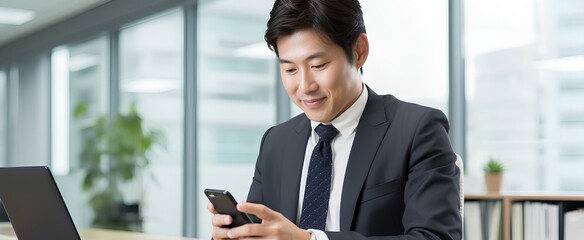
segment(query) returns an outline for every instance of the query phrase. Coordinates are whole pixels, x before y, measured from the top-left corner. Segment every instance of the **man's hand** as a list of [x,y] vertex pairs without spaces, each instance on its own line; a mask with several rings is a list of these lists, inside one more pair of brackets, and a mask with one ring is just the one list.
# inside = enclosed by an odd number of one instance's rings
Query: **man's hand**
[[[232,220],[230,216],[216,214],[213,218],[213,223],[214,227],[213,234],[214,239],[223,239],[227,238],[234,239],[279,239],[302,240],[310,240],[310,233],[302,229],[298,228],[295,224],[291,222],[281,214],[272,210],[261,204],[246,203],[242,202],[237,205],[237,209],[242,212],[255,215],[263,220],[261,224],[248,224],[231,229],[221,228],[222,225],[230,224]],[[212,205],[209,209],[214,212]]]
[[212,235],[213,239],[217,240],[222,239],[229,239],[227,235],[228,228],[225,228],[222,226],[231,224],[233,220],[231,216],[227,215],[218,214],[214,208],[213,204],[209,203],[208,205],[208,209],[213,215],[212,221],[213,229]]
[[242,212],[255,215],[262,220],[262,224],[248,224],[228,230],[227,234],[230,238],[247,239],[253,237],[253,239],[277,239],[284,240],[282,239],[299,240],[310,240],[310,233],[304,230],[299,228],[278,212],[272,210],[261,204],[248,203],[242,202],[237,205],[237,209]]

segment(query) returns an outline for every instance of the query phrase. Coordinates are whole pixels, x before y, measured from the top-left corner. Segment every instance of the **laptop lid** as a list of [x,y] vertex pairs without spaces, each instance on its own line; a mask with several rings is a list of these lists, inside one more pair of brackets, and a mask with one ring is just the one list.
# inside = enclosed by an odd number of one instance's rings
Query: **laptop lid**
[[10,221],[19,240],[63,239],[80,240],[79,235],[72,220],[52,175],[48,167],[40,166],[32,167],[14,167],[0,168],[0,196]]

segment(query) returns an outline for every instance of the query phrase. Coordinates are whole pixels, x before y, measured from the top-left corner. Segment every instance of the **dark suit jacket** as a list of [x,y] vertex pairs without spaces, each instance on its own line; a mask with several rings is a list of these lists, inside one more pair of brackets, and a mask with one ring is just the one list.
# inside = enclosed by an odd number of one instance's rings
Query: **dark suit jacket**
[[[433,239],[461,239],[462,223],[459,211],[460,204],[459,191],[459,170],[455,165],[456,157],[451,147],[447,134],[448,122],[444,114],[438,110],[401,101],[390,95],[380,96],[369,89],[368,101],[356,130],[356,134],[349,158],[342,193],[340,218],[340,232],[326,232],[330,239]],[[284,123],[271,128],[264,134],[248,199],[249,202],[260,203],[281,213],[291,221],[296,223],[301,173],[306,146],[311,131],[310,120],[302,114]]]

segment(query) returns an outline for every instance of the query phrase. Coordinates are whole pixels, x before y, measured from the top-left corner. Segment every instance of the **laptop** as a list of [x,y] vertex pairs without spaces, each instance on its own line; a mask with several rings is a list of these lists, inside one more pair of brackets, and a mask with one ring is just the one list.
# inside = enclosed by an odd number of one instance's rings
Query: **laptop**
[[48,167],[42,166],[34,166],[32,167],[8,167],[0,168],[0,197],[15,232],[19,240],[44,240],[48,239],[77,240],[81,240],[53,177]]

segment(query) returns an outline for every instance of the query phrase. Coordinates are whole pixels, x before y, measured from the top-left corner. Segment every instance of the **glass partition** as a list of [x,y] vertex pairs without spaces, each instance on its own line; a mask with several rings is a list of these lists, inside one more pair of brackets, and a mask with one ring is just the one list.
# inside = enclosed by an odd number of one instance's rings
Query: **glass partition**
[[238,201],[245,200],[252,180],[255,162],[263,132],[276,123],[276,99],[275,101],[277,74],[275,56],[267,47],[263,38],[271,2],[258,0],[248,1],[221,0],[201,2],[198,8],[198,28],[197,85],[197,134],[198,184],[202,190],[198,192],[198,238],[208,239],[211,233],[210,214],[206,208],[208,201],[204,195],[202,189],[209,188],[228,189]]
[[177,236],[182,234],[183,178],[184,118],[184,17],[181,9],[173,9],[142,20],[123,28],[119,35],[120,40],[119,49],[120,53],[119,96],[119,114],[125,115],[135,111],[142,120],[141,124],[147,135],[153,134],[154,142],[148,149],[147,156],[150,161],[146,170],[138,174],[135,180],[124,188],[127,197],[126,202],[141,202],[140,210],[143,216],[143,232]]
[[421,0],[405,1],[366,0],[361,2],[370,46],[369,56],[364,67],[364,80],[377,94],[391,94],[400,99],[438,108],[448,115],[448,0],[434,1]]
[[[51,169],[59,186],[65,201],[75,222],[78,227],[90,227],[93,216],[90,206],[90,201],[88,193],[82,189],[84,180],[90,173],[83,164],[81,153],[85,145],[93,143],[86,142],[87,133],[99,117],[108,116],[109,64],[109,44],[107,36],[101,36],[83,42],[64,45],[53,49],[51,59]],[[78,109],[85,109],[84,113],[75,115]]]
[[[57,175],[66,174],[72,169],[78,168],[80,163],[80,157],[83,141],[83,131],[95,118],[107,114],[108,110],[109,46],[106,36],[102,36],[82,43],[66,45],[54,49],[52,56],[52,83],[51,87],[52,109],[51,118],[52,154],[51,165],[53,173]],[[88,113],[79,117],[75,117],[75,110],[81,107],[87,109]]]
[[468,189],[484,189],[481,167],[492,157],[502,161],[506,168],[503,185],[504,190],[532,191],[537,190],[553,191],[584,190],[584,176],[581,172],[584,167],[584,92],[584,3],[578,0],[548,0],[488,1],[468,0],[465,4],[465,49],[467,89],[468,124],[467,129],[468,169],[467,183]]

